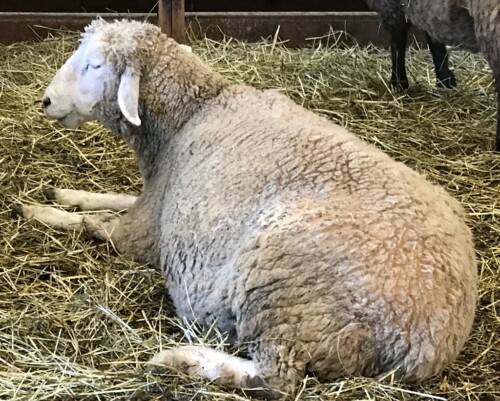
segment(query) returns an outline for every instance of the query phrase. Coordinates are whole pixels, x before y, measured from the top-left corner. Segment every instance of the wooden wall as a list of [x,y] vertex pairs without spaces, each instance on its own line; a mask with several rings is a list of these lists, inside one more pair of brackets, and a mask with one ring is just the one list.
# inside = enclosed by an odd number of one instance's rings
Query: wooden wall
[[[357,43],[364,45],[369,43],[382,46],[388,46],[388,38],[386,32],[381,28],[378,16],[368,10],[364,0],[248,0],[244,1],[228,0],[186,0],[185,5],[186,28],[195,37],[205,36],[218,40],[224,35],[242,40],[253,41],[271,37],[279,30],[279,38],[291,46],[300,46],[312,44],[311,38],[327,37],[324,41],[333,42],[328,35],[335,31],[336,39],[348,44]],[[61,29],[80,30],[98,15],[106,19],[133,18],[157,23],[157,0],[0,0],[0,42],[5,43],[42,38],[52,31]],[[422,32],[412,31],[419,42],[423,42],[424,38]]]
[[[186,0],[185,5],[186,11],[196,12],[201,11],[314,11],[369,11],[363,0],[247,0],[243,1],[231,0]],[[148,13],[155,9],[157,1],[153,0],[29,0],[0,0],[0,12],[117,12]]]

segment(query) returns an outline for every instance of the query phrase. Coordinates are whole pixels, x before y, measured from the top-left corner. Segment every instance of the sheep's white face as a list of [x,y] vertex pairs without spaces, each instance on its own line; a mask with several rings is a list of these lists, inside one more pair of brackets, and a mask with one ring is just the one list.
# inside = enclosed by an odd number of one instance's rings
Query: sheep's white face
[[110,82],[117,79],[116,75],[100,53],[96,41],[91,42],[87,40],[79,47],[58,71],[46,90],[43,99],[46,117],[60,121],[64,125],[70,128],[74,128],[86,121],[97,119],[97,107],[102,99],[106,85]]
[[[106,104],[107,109],[116,107],[129,122],[137,126],[141,124],[139,116],[139,88],[140,76],[132,67],[126,67],[124,73],[119,74],[107,62],[103,52],[106,46],[99,33],[95,33],[91,35],[87,34],[79,47],[58,71],[46,90],[42,101],[44,105],[46,117],[57,120],[67,127],[74,128],[87,121],[99,119],[99,111],[103,109],[102,102],[106,99],[116,99],[117,105]],[[179,45],[183,50],[191,52],[191,47],[183,45]],[[116,94],[108,93],[116,90]]]

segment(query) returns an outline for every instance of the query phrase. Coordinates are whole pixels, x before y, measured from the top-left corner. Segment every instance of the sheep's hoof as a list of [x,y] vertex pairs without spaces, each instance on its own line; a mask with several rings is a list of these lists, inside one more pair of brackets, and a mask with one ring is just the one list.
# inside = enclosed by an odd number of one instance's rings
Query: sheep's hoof
[[442,79],[438,78],[436,84],[437,87],[440,88],[449,89],[453,89],[457,87],[457,83],[455,78],[453,75]]
[[19,217],[24,218],[23,205],[18,203],[14,203],[10,205],[11,213],[11,217],[14,218]]
[[390,82],[392,87],[398,90],[404,90],[408,89],[409,85],[409,83],[407,79],[403,79],[391,78],[391,80]]
[[42,190],[42,192],[44,196],[47,201],[56,201],[56,192],[54,188],[46,188]]
[[252,397],[267,400],[275,400],[283,398],[284,394],[277,391],[269,387],[269,385],[259,376],[254,376],[248,379],[248,388],[244,389],[244,392]]
[[166,365],[153,363],[149,361],[144,368],[144,373],[149,373],[154,375],[158,375],[163,374],[169,371],[168,367]]

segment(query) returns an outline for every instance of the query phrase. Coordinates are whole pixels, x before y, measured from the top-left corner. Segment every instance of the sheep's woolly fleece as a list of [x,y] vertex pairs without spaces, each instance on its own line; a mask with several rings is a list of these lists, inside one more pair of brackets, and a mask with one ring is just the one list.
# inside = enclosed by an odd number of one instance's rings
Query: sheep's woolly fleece
[[[212,385],[171,373],[161,377],[146,376],[141,365],[155,350],[160,341],[167,345],[183,342],[208,342],[221,347],[223,339],[215,333],[203,333],[169,318],[173,313],[163,291],[163,280],[158,273],[120,258],[107,245],[78,236],[37,227],[8,218],[8,205],[14,201],[40,201],[40,187],[52,184],[96,191],[134,192],[140,189],[137,169],[128,150],[95,124],[87,124],[76,133],[64,130],[43,118],[37,102],[47,82],[75,44],[75,36],[63,36],[34,45],[20,44],[2,49],[0,140],[2,201],[0,226],[3,241],[0,256],[0,320],[0,357],[6,369],[0,371],[0,395],[9,399],[202,399],[213,400],[239,397]],[[500,182],[500,158],[489,152],[494,118],[494,101],[489,70],[482,58],[459,53],[453,59],[462,86],[457,93],[435,93],[433,78],[424,53],[412,53],[411,74],[418,83],[407,95],[389,91],[383,82],[389,71],[387,53],[370,48],[291,50],[269,44],[248,45],[225,42],[219,44],[205,40],[194,44],[194,51],[234,81],[249,82],[258,87],[280,88],[307,107],[326,115],[442,185],[464,204],[471,219],[480,260],[480,302],[472,337],[458,361],[437,378],[420,385],[406,386],[392,385],[390,377],[379,381],[359,379],[319,384],[312,378],[304,381],[300,399],[415,399],[432,396],[459,399],[495,400],[498,395],[500,365],[498,302],[500,295],[498,186]]]

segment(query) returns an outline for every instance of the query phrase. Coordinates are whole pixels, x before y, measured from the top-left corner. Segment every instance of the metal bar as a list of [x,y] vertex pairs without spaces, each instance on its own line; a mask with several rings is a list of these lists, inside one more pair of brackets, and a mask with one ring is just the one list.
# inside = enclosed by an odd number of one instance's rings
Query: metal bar
[[203,12],[186,12],[186,16],[191,17],[195,17],[206,18],[204,17],[239,18],[249,17],[252,18],[274,18],[283,17],[287,18],[312,17],[321,17],[323,16],[336,18],[340,17],[349,16],[354,17],[359,16],[370,17],[378,15],[374,12],[370,11],[350,11],[346,12],[340,11],[289,11],[267,12],[263,11],[247,12],[238,11],[226,12]]

